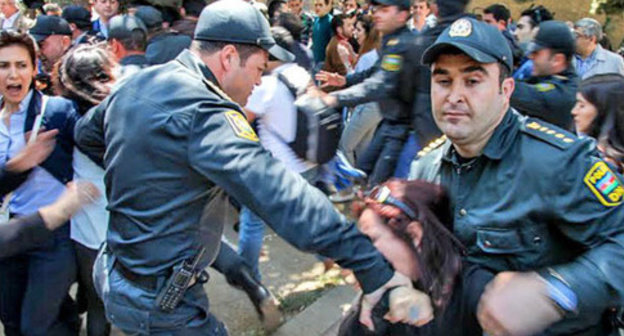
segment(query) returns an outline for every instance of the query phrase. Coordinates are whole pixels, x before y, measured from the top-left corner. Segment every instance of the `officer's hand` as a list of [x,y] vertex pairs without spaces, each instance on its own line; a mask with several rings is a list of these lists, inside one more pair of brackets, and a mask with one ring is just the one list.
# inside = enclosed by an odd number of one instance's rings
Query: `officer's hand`
[[338,87],[342,87],[346,85],[346,78],[336,73],[333,73],[322,70],[314,76],[316,80],[321,82],[321,89],[329,86]]
[[400,287],[392,290],[390,294],[389,303],[389,311],[384,318],[393,323],[401,323],[412,324],[420,327],[430,322],[434,317],[434,310],[431,303],[430,297],[426,294],[417,290],[405,287]]
[[[385,292],[390,289],[395,287],[404,288],[409,291],[416,292],[412,287],[412,282],[408,277],[398,272],[395,272],[392,278],[384,285],[373,292],[363,296],[361,306],[359,321],[369,329],[374,331],[374,325],[371,316],[372,310],[382,297]],[[406,319],[408,324],[416,325],[422,322],[419,314],[419,316],[414,320]],[[402,321],[404,317],[402,313],[398,316]],[[409,315],[410,309],[407,309]]]
[[509,335],[531,335],[539,333],[563,317],[548,297],[547,286],[537,273],[533,272],[526,273],[512,272],[504,272],[499,274],[487,285],[479,303],[477,316],[480,324],[486,334],[490,336]]

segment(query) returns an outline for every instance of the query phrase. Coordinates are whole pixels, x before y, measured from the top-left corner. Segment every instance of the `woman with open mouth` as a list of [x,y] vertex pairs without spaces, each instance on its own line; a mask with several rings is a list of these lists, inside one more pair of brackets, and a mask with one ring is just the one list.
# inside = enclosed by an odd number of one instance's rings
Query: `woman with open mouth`
[[[52,203],[64,192],[66,183],[72,179],[73,124],[75,120],[75,111],[72,103],[64,98],[46,96],[34,88],[33,79],[36,74],[37,51],[35,42],[27,33],[11,30],[2,30],[0,34],[0,122],[0,196],[3,200],[0,214],[11,218],[24,216]],[[38,247],[18,255],[0,260],[0,319],[3,324],[6,335],[78,335],[79,325],[78,316],[68,295],[69,286],[75,281],[76,266],[74,250],[69,237],[69,225],[62,225],[51,238]],[[8,221],[8,218],[2,218],[0,222]]]

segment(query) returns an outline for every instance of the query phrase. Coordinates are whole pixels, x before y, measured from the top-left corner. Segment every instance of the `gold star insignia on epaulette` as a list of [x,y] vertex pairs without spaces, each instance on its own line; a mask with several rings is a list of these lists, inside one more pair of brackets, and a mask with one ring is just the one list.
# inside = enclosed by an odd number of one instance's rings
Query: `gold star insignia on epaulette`
[[442,136],[432,141],[420,151],[417,153],[418,157],[422,157],[424,156],[433,150],[441,146],[446,141],[447,137],[443,134]]
[[575,141],[573,138],[569,137],[562,133],[557,132],[557,131],[552,129],[537,122],[533,121],[526,125],[526,128],[538,131],[548,135],[550,135],[557,139],[561,140],[566,143],[571,143]]
[[394,46],[398,44],[399,43],[399,39],[398,38],[395,38],[388,40],[389,41],[385,44],[388,46]]
[[204,79],[204,82],[218,95],[222,98],[238,105],[236,102],[234,102],[232,98],[231,98],[215,84],[212,82],[206,79]]

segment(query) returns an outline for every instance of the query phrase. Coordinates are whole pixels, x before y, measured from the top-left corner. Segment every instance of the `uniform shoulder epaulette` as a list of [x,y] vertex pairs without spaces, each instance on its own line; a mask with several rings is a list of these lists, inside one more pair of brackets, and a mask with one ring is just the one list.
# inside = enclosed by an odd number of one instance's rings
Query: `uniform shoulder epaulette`
[[521,128],[523,132],[561,149],[565,149],[569,147],[578,140],[577,136],[554,125],[550,124],[538,119],[528,118],[523,124]]
[[235,104],[240,108],[238,109],[242,111],[242,109],[239,105],[215,84],[211,82],[211,81],[204,78],[203,80],[210,89],[219,96],[223,99]]
[[552,77],[557,79],[565,81],[569,80],[569,77],[562,75],[553,75]]
[[421,150],[417,153],[418,157],[422,157],[426,155],[435,149],[439,148],[440,147],[446,142],[447,138],[444,134],[442,136],[432,141],[426,146]]

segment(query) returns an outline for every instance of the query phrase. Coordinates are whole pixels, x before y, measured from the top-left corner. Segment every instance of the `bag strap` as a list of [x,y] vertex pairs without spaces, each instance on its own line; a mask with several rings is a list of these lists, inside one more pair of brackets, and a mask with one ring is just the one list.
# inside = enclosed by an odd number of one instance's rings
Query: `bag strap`
[[[36,141],[36,138],[39,131],[43,122],[43,118],[45,114],[46,109],[49,96],[42,95],[41,107],[40,112],[36,117],[27,145],[32,144]],[[4,198],[2,204],[0,208],[0,213],[8,212],[10,203],[14,192],[9,192]],[[6,112],[4,107],[0,112],[0,122],[2,122],[4,118]]]

